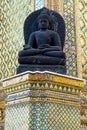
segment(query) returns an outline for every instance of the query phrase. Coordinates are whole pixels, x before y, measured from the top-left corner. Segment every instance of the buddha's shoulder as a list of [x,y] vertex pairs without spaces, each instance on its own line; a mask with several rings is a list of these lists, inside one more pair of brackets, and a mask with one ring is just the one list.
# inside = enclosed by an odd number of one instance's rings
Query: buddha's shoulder
[[34,36],[35,34],[35,32],[33,32],[29,35]]
[[31,35],[35,35],[42,32],[39,30],[31,33],[33,34]]
[[58,35],[58,33],[53,30],[49,30],[48,29],[49,33],[56,35]]
[[36,31],[34,32],[33,32],[29,35],[32,37],[36,36],[39,32],[40,31]]

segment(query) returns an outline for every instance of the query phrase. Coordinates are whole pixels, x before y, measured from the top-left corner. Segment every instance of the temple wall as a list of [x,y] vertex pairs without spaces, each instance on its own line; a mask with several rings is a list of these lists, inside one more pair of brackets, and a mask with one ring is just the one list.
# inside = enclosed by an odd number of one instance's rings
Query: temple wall
[[20,0],[14,0],[16,1],[11,0],[7,1],[9,0],[1,0],[0,3],[1,9],[0,7],[1,13],[1,37],[0,41],[1,39],[0,48],[1,52],[0,59],[0,79],[3,78],[16,74],[16,68],[18,65],[18,51],[21,50],[24,44],[23,31],[23,27],[24,21],[27,16],[31,12],[34,10],[34,5],[33,0],[32,1],[31,3],[31,0],[25,0],[27,1],[23,0],[22,1]]

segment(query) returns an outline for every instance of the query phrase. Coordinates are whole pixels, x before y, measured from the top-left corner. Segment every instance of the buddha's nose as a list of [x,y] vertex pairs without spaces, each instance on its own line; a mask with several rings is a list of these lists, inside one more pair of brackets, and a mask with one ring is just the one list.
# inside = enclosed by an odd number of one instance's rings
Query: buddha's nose
[[45,25],[45,22],[42,22],[42,25]]
[[46,24],[42,23],[43,26]]

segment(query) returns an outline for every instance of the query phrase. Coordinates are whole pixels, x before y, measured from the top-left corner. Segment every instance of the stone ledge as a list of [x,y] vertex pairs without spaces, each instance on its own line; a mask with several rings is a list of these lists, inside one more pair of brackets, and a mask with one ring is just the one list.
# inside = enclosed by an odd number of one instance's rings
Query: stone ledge
[[31,82],[42,81],[40,82],[44,81],[54,83],[59,83],[66,84],[63,86],[69,85],[73,86],[77,86],[83,88],[84,84],[84,80],[76,77],[69,76],[56,73],[48,71],[42,71],[44,72],[39,71],[31,72],[33,71],[29,71],[19,74],[16,75],[5,79],[1,80],[3,87],[6,88],[8,86],[10,86],[23,83],[27,81],[29,82],[30,80],[30,82],[33,81]]

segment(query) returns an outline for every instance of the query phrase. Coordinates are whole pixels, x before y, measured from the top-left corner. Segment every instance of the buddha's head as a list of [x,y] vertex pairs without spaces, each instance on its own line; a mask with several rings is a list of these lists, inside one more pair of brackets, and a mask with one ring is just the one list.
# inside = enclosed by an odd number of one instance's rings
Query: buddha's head
[[38,18],[38,28],[44,30],[49,28],[50,24],[50,19],[49,15],[45,14],[40,14]]

